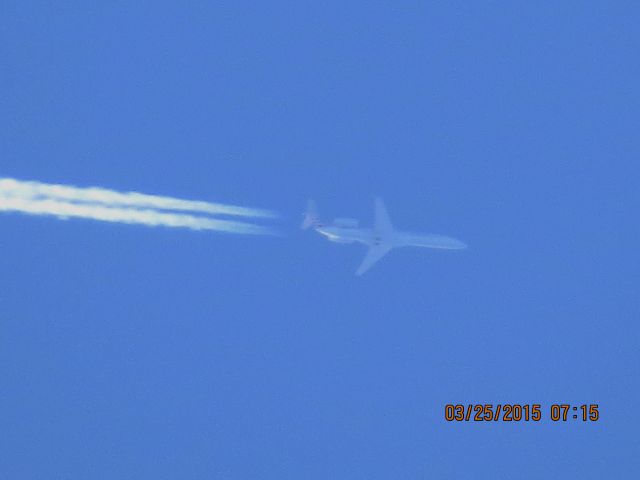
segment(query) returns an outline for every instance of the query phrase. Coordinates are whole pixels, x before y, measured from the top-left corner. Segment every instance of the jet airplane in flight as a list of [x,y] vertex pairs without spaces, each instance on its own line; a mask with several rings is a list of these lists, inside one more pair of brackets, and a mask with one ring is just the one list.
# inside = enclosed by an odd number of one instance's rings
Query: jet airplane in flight
[[305,229],[312,228],[316,231],[330,240],[339,243],[361,243],[370,247],[361,265],[356,271],[356,275],[362,275],[393,248],[397,247],[410,246],[453,250],[464,249],[468,245],[458,240],[447,236],[432,234],[418,234],[394,230],[385,207],[381,199],[375,198],[375,218],[373,228],[360,228],[357,220],[348,218],[337,218],[330,224],[322,223],[318,217],[315,202],[309,200],[307,208],[301,228]]

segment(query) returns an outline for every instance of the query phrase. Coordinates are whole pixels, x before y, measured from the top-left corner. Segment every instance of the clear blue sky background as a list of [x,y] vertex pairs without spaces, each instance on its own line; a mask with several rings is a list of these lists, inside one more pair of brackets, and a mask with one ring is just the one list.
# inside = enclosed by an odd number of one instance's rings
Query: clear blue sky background
[[[639,243],[638,210],[640,8],[636,2],[92,2],[3,1],[0,10],[0,176],[146,192],[275,209],[282,213],[283,238],[252,237],[9,215],[0,216],[0,477],[10,479],[167,479],[608,478],[636,478],[640,466]],[[383,196],[396,226],[453,235],[471,245],[465,252],[394,251],[361,279],[352,275],[364,254],[363,247],[332,244],[297,227],[307,196],[315,197],[324,216],[353,216],[371,222],[374,195]],[[444,404],[453,403],[543,403],[545,418],[541,423],[445,423]],[[600,404],[600,422],[549,422],[547,406],[560,402]]]

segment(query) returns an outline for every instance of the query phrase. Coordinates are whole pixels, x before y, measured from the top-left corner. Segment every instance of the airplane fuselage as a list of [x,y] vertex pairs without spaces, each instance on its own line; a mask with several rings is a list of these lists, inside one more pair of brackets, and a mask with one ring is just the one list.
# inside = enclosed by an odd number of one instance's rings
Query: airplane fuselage
[[[394,231],[392,235],[384,238],[384,242],[392,247],[411,246],[430,248],[447,249],[462,249],[466,248],[466,244],[456,239],[442,235],[432,234],[420,234],[408,232]],[[316,231],[326,237],[330,240],[339,243],[361,243],[368,246],[375,245],[379,245],[383,240],[373,229],[365,228],[352,228],[333,226],[317,226]]]
[[334,226],[319,226],[315,230],[326,237],[331,241],[339,243],[361,243],[367,245],[373,245],[377,239],[373,229],[340,227]]

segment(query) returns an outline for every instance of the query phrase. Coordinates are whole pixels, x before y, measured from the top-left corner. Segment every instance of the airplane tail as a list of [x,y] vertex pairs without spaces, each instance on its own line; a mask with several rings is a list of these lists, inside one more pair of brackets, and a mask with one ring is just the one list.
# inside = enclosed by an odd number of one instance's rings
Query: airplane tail
[[302,224],[301,225],[301,229],[307,229],[311,227],[315,227],[319,225],[319,220],[316,206],[315,202],[310,198],[307,203],[307,207]]

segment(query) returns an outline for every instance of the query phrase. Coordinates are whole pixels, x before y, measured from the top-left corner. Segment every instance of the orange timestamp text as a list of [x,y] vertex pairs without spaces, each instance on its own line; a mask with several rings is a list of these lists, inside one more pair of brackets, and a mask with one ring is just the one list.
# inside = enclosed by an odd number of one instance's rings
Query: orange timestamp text
[[598,404],[583,404],[579,405],[563,404],[553,404],[543,409],[542,404],[445,404],[445,420],[449,422],[525,422],[540,422],[543,418],[543,412],[547,412],[550,420],[556,422],[561,421],[580,420],[586,422],[594,422],[599,420],[600,416]]

